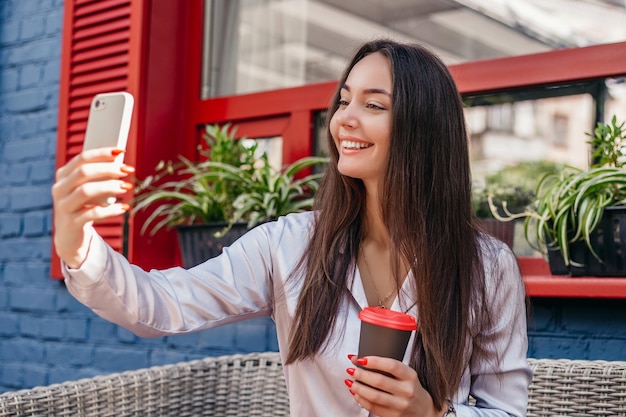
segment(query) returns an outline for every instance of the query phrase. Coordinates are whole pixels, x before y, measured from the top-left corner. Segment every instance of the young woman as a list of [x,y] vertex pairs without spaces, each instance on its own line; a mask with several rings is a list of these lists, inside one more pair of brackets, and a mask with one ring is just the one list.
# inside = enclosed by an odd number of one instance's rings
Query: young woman
[[[119,152],[113,148],[84,151],[59,170],[53,192],[56,231],[55,242],[70,292],[100,315],[142,336],[151,337],[194,332],[258,316],[270,316],[275,320],[293,416],[525,416],[531,374],[526,359],[527,344],[524,288],[514,255],[507,246],[479,232],[472,212],[470,171],[462,102],[446,66],[423,47],[376,39],[361,46],[343,74],[329,110],[328,137],[332,157],[311,212],[289,215],[251,230],[220,256],[188,270],[142,271],[113,250],[91,228],[92,221],[123,213],[128,207],[118,203],[104,208],[91,203],[104,196],[127,191],[123,178],[132,167],[116,168],[111,162]],[[356,358],[360,330],[359,311],[370,304],[412,314],[420,324],[402,361],[380,357]],[[359,364],[388,373],[391,377],[355,366]],[[469,394],[477,401],[469,406]]]

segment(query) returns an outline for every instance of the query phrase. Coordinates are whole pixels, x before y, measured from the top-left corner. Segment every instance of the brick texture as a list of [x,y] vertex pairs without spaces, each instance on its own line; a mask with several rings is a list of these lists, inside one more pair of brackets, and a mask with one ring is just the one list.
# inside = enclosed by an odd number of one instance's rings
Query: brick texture
[[[54,170],[63,0],[1,0],[0,8],[0,392],[75,379],[116,371],[231,353],[278,349],[273,325],[270,319],[259,319],[191,335],[143,339],[102,320],[68,294],[62,282],[49,279],[52,216],[50,190],[54,175]],[[611,301],[534,299],[529,328],[529,356],[604,359],[626,359],[626,302]]]

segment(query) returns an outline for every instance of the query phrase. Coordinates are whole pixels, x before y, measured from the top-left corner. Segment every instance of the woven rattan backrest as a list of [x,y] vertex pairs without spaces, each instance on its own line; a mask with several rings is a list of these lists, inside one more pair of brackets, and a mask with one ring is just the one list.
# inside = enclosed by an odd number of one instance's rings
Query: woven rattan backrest
[[[289,416],[289,407],[279,353],[270,352],[217,357],[143,369],[1,394],[0,399],[0,417],[65,417],[116,417],[159,416],[186,417],[207,416],[218,417],[239,416],[244,417]],[[626,362],[572,360],[528,359],[533,373],[533,381],[530,389],[528,417],[565,416],[569,417],[626,416]]]
[[618,361],[597,361],[554,359],[529,359],[529,363],[533,372],[533,378],[530,390],[527,417],[551,416],[585,417],[600,416],[626,416],[626,362]]
[[275,353],[246,354],[205,359],[120,373],[13,392],[0,395],[0,417],[40,416],[53,417],[114,417],[163,416],[182,417],[210,416],[214,417],[227,416],[289,416],[289,406],[279,354]]

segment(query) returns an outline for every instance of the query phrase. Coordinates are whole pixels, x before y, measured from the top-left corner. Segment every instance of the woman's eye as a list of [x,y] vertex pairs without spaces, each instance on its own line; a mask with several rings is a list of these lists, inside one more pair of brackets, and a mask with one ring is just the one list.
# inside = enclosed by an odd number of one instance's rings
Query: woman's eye
[[344,107],[348,105],[350,103],[347,100],[341,99],[338,102],[339,106]]
[[384,107],[381,106],[377,104],[373,103],[367,103],[366,107],[371,109],[378,110],[384,110]]

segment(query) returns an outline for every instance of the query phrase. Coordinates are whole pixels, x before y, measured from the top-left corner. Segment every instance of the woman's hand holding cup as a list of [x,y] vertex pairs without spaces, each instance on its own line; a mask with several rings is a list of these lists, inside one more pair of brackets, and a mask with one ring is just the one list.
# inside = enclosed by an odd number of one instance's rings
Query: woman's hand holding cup
[[414,369],[402,362],[412,332],[418,329],[415,318],[410,315],[379,307],[366,307],[358,314],[361,321],[361,329],[358,355],[348,355],[354,367],[347,368],[347,373],[354,378],[345,381],[358,404],[379,417],[394,416],[438,416],[429,393],[423,388]]

